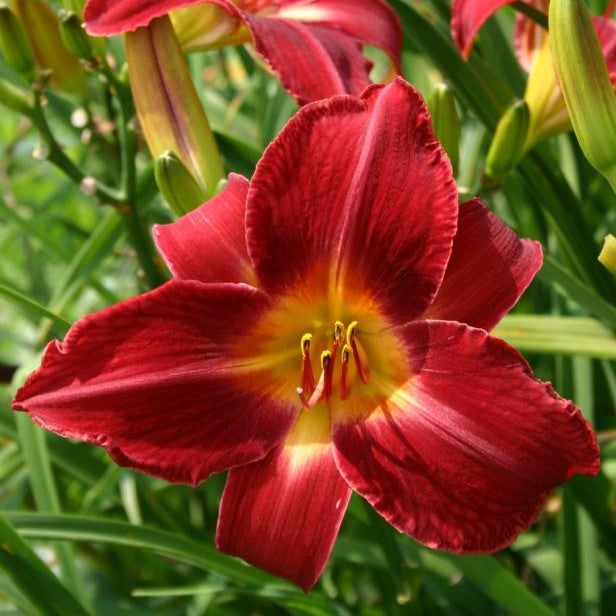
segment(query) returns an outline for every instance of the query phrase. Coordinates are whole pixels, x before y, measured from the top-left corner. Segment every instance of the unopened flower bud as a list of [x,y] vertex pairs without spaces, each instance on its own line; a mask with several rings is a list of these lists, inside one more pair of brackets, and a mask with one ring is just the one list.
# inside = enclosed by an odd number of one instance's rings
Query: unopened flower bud
[[78,94],[83,94],[86,86],[84,69],[79,62],[66,48],[61,38],[59,22],[55,13],[44,0],[12,0],[12,8],[19,19],[27,36],[34,53],[36,61],[41,70],[51,70],[51,85],[63,91]]
[[173,151],[195,180],[205,196],[212,197],[223,172],[221,158],[201,102],[195,89],[183,54],[168,17],[164,16],[151,21],[148,26],[126,34],[125,41],[131,88],[142,131],[153,158],[157,159],[168,150]]
[[604,244],[598,258],[599,262],[603,265],[612,273],[616,275],[616,238],[611,233],[604,238]]
[[92,41],[83,28],[82,23],[78,16],[73,12],[65,9],[61,9],[58,14],[60,25],[60,31],[62,39],[66,47],[71,53],[75,57],[88,61],[93,61],[96,55],[92,44]]
[[192,210],[207,200],[207,196],[183,163],[172,151],[166,151],[156,159],[154,169],[156,182],[164,198],[173,211],[180,216]]
[[5,106],[23,115],[29,115],[32,109],[33,102],[31,93],[27,93],[19,89],[4,79],[0,78],[0,104]]
[[426,101],[432,117],[434,130],[436,135],[443,146],[452,164],[454,175],[457,171],[459,162],[459,149],[461,129],[461,124],[460,119],[451,88],[446,83],[439,83]]
[[552,0],[549,9],[550,34],[555,67],[573,127],[583,152],[591,164],[608,179],[612,187],[616,192],[616,96],[608,72],[605,59],[598,40],[597,33],[587,9],[581,0]]
[[33,51],[22,27],[18,19],[4,2],[0,2],[0,49],[9,67],[27,79],[33,78],[35,62]]
[[509,107],[499,121],[486,158],[486,165],[484,171],[485,178],[491,181],[498,181],[503,179],[517,164],[523,155],[530,121],[530,115],[527,103],[523,100],[519,100]]

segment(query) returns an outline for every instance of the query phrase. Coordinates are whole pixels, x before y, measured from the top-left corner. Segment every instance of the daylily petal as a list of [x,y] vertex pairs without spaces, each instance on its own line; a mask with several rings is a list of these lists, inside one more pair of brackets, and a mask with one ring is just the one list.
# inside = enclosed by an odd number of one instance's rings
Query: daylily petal
[[277,12],[277,15],[305,23],[318,23],[339,28],[348,34],[365,43],[379,47],[388,53],[397,68],[399,66],[402,41],[402,34],[397,15],[387,3],[381,0],[316,0],[309,2],[295,0],[290,2],[285,2]]
[[542,263],[542,252],[540,243],[531,240],[521,239],[492,213],[487,208],[479,199],[474,199],[461,205],[457,233],[454,239],[452,254],[441,286],[432,305],[426,310],[425,318],[459,321],[472,326],[491,330],[515,304],[532,280]]
[[175,278],[198,280],[204,282],[242,282],[253,283],[255,278],[246,248],[244,220],[246,198],[249,185],[248,180],[241,175],[231,173],[224,189],[221,193],[191,212],[172,223],[164,225],[155,225],[153,229],[154,239],[170,270]]
[[261,16],[244,13],[243,18],[252,33],[254,48],[279,78],[282,84],[301,104],[339,94],[349,93],[358,94],[370,83],[369,74],[372,63],[362,55],[360,43],[355,39],[336,29],[316,24],[305,24],[272,16]]
[[[146,25],[154,18],[167,14],[172,10],[200,3],[204,0],[88,0],[84,9],[84,19],[85,27],[88,33],[95,36],[109,36],[133,30]],[[213,0],[212,4],[218,4],[226,8],[231,2]]]
[[451,24],[452,34],[455,43],[464,58],[468,58],[472,50],[473,44],[478,32],[487,19],[500,8],[516,1],[517,0],[453,0]]
[[599,468],[598,448],[593,432],[573,403],[559,398],[548,384],[535,380],[523,359],[512,348],[482,330],[444,321],[420,321],[401,328],[414,366],[412,377],[365,420],[336,421],[333,432],[336,464],[349,484],[369,501],[391,524],[429,546],[455,552],[493,551],[505,546],[533,521],[550,490],[576,473],[596,474]]
[[307,591],[315,584],[327,562],[344,515],[351,491],[340,475],[333,461],[330,433],[328,410],[323,407],[304,411],[282,445],[276,448],[264,459],[253,464],[233,469],[229,472],[221,503],[217,531],[217,545],[220,550],[243,558],[250,563],[294,582]]
[[381,306],[384,315],[393,323],[405,322],[423,313],[431,301],[441,281],[450,253],[457,217],[457,195],[449,162],[433,133],[429,115],[418,93],[400,78],[385,86],[371,86],[359,98],[339,97],[307,106],[292,119],[273,144],[268,147],[254,174],[247,203],[247,236],[248,250],[263,288],[272,293],[283,292],[306,280],[317,267],[326,268],[336,288],[360,289]]
[[234,350],[252,325],[253,319],[269,307],[269,299],[261,292],[246,285],[217,284],[207,285],[192,281],[171,281],[158,289],[82,319],[71,328],[64,342],[51,341],[44,354],[41,367],[30,376],[15,398],[14,409],[28,411],[34,421],[53,432],[104,446],[118,463],[176,482],[197,484],[213,472],[260,459],[282,440],[294,421],[295,411],[276,395],[276,386],[264,372],[243,363]]

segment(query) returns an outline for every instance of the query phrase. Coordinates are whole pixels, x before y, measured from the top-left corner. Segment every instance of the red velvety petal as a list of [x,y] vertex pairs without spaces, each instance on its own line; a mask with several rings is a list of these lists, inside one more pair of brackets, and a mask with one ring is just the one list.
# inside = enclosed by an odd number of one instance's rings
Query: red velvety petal
[[331,449],[327,409],[313,409],[304,413],[297,423],[305,423],[306,413],[323,413],[325,417],[325,435],[319,434],[315,443],[309,429],[298,435],[297,424],[286,441],[259,462],[233,469],[229,473],[221,504],[217,532],[217,545],[220,550],[242,558],[256,566],[294,582],[307,591],[315,584],[328,560],[347,506],[351,491],[340,475],[334,463]]
[[243,13],[243,19],[251,32],[255,49],[278,77],[283,85],[301,104],[343,93],[359,94],[370,82],[369,77],[371,62],[362,55],[360,45],[357,40],[341,31],[317,24],[305,24],[271,16],[265,17]]
[[[86,30],[90,35],[99,36],[110,36],[128,31],[132,31],[139,27],[146,26],[152,19],[167,14],[172,10],[200,3],[204,0],[87,0],[84,10],[84,21]],[[228,3],[223,0],[222,2],[212,2],[228,8]]]
[[541,245],[537,242],[520,238],[491,212],[479,199],[474,199],[461,205],[457,231],[454,241],[452,253],[443,281],[434,301],[425,314],[425,318],[459,321],[472,326],[491,330],[513,306],[533,279],[542,263]]
[[215,197],[171,224],[155,225],[153,229],[154,239],[170,270],[176,278],[198,280],[204,282],[254,282],[254,274],[246,248],[245,233],[245,206],[249,183],[243,176],[231,173],[223,191]]
[[456,45],[465,59],[469,57],[473,46],[474,41],[481,27],[489,17],[500,8],[516,1],[517,0],[453,0],[452,7],[452,11],[451,26],[453,39]]
[[41,367],[30,376],[15,398],[14,409],[28,412],[34,421],[60,435],[102,445],[119,464],[147,472],[173,482],[197,484],[213,472],[260,459],[284,437],[294,420],[295,410],[274,395],[275,384],[234,357],[234,348],[250,329],[254,319],[269,307],[269,299],[261,292],[246,285],[206,285],[191,281],[171,281],[158,289],[82,319],[71,328],[64,342],[51,341],[44,354]]
[[388,86],[371,86],[359,97],[338,97],[307,106],[290,121],[274,143],[268,147],[254,174],[247,203],[247,236],[248,250],[263,288],[272,293],[282,292],[305,280],[317,266],[327,267],[339,288],[359,288],[381,305],[385,316],[395,323],[405,322],[423,313],[431,301],[441,281],[450,253],[458,211],[457,194],[449,162],[433,133],[429,115],[418,93],[398,77]]
[[409,324],[399,332],[407,341],[414,374],[406,384],[363,421],[337,421],[334,428],[335,460],[345,480],[374,506],[391,524],[429,546],[459,553],[494,551],[512,542],[518,533],[532,522],[550,490],[576,473],[596,474],[599,468],[598,448],[593,432],[574,404],[558,397],[549,385],[534,379],[527,364],[514,349],[482,330],[444,321],[426,321]]
[[319,23],[341,29],[348,34],[365,43],[376,46],[387,52],[398,68],[400,63],[400,53],[402,41],[402,33],[397,14],[388,4],[381,0],[314,0],[310,2],[297,1],[283,2],[283,7],[278,11],[278,15],[307,23]]

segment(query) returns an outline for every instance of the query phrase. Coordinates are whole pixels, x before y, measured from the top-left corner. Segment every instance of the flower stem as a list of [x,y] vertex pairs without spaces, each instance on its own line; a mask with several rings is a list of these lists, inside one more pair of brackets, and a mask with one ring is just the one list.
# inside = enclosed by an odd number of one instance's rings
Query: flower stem
[[[135,139],[128,127],[130,117],[131,101],[127,89],[117,79],[111,70],[105,68],[104,73],[117,94],[119,113],[119,125],[118,130],[121,161],[121,189],[118,191],[92,178],[91,194],[101,202],[116,207],[122,215],[125,222],[129,238],[137,254],[138,260],[148,284],[152,288],[161,285],[166,279],[154,260],[154,244],[142,223],[137,208],[137,196],[135,175]],[[66,155],[52,133],[43,110],[43,95],[40,87],[34,90],[34,104],[28,116],[39,132],[47,147],[46,158],[78,185],[82,185],[87,178],[86,174]]]
[[107,78],[111,87],[115,90],[118,102],[118,132],[121,160],[121,189],[124,199],[124,207],[119,208],[125,221],[130,240],[137,253],[139,262],[149,286],[153,288],[163,283],[165,279],[154,258],[154,246],[148,231],[144,228],[138,209],[138,199],[136,187],[136,171],[135,167],[136,149],[136,142],[134,134],[129,128],[129,122],[134,112],[130,91],[123,83],[118,80],[114,72],[105,65],[103,72]]

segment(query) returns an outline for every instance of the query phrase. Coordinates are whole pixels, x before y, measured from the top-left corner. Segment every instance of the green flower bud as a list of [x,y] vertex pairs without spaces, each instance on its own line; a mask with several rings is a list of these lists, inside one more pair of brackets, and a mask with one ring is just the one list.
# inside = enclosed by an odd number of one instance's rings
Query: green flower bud
[[141,128],[153,158],[157,158],[168,150],[173,151],[199,185],[203,193],[209,197],[213,195],[218,182],[223,176],[223,169],[219,151],[200,100],[194,86],[182,51],[168,16],[164,16],[154,20],[146,27],[125,34],[126,54],[132,92]]
[[164,198],[173,211],[180,216],[196,208],[208,198],[190,172],[174,152],[167,150],[156,159],[154,169],[156,182]]
[[616,190],[616,98],[594,25],[582,0],[551,0],[549,10],[550,35],[555,68],[574,130],[584,154],[592,165],[607,178],[615,192]]
[[603,265],[612,273],[616,275],[616,238],[611,233],[604,238],[604,244],[598,258],[599,262]]
[[459,150],[461,130],[461,124],[460,119],[451,88],[446,83],[439,83],[426,101],[433,121],[433,127],[436,135],[443,146],[451,162],[455,174],[457,172],[459,161]]
[[94,59],[95,55],[94,49],[90,38],[83,29],[82,23],[78,16],[73,12],[62,8],[58,13],[58,17],[60,22],[60,33],[63,41],[67,49],[76,57],[84,60],[91,61]]
[[0,2],[0,49],[4,56],[9,67],[19,74],[29,79],[33,78],[35,63],[34,54],[26,35],[18,19],[4,2]]
[[486,158],[486,165],[484,171],[484,175],[487,180],[496,182],[502,180],[508,173],[512,171],[523,156],[530,122],[530,113],[527,103],[523,100],[519,100],[509,107],[500,119],[498,124]]

